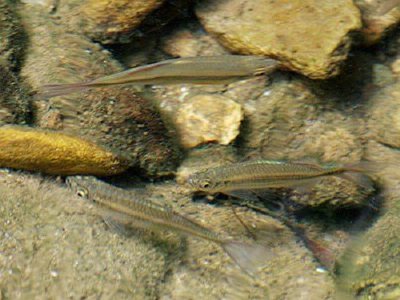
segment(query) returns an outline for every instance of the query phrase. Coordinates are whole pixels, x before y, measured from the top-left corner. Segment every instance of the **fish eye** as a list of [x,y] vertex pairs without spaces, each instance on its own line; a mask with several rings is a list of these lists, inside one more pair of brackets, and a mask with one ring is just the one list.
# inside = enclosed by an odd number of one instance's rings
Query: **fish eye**
[[200,183],[201,188],[202,188],[206,189],[211,187],[211,182],[207,180],[204,181]]
[[77,195],[80,197],[86,198],[88,195],[88,194],[87,190],[83,189],[78,189],[77,191]]

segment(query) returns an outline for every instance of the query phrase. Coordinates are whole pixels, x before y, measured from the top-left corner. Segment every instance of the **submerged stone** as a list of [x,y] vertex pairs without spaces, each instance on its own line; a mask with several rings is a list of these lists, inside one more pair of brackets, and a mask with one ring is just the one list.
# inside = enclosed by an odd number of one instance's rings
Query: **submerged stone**
[[7,67],[15,68],[19,66],[20,60],[22,57],[26,42],[24,33],[22,27],[20,23],[20,19],[15,9],[15,5],[13,5],[13,1],[0,0],[0,63]]
[[208,1],[201,3],[197,6],[196,13],[207,31],[216,36],[219,41],[230,50],[245,54],[265,55],[279,60],[288,68],[314,79],[324,79],[338,74],[340,64],[346,59],[351,43],[350,33],[361,28],[360,12],[351,0],[329,1],[305,0],[297,1],[275,1],[263,0],[257,1],[235,0],[221,0],[212,2]]
[[[102,147],[108,149],[121,158],[129,160],[129,165],[142,168],[147,175],[153,176],[164,175],[174,170],[178,157],[177,150],[169,138],[160,117],[149,101],[137,95],[138,90],[127,87],[115,87],[95,90],[47,99],[37,96],[35,103],[35,124],[43,128],[60,130],[64,133],[87,139]],[[86,38],[78,35],[69,33],[65,27],[58,24],[48,17],[40,7],[25,5],[20,8],[30,39],[30,43],[22,71],[23,75],[35,90],[40,91],[43,85],[53,83],[65,83],[80,82],[117,72],[122,71],[122,67],[119,63],[112,59],[110,53],[106,51]]]
[[93,143],[86,140],[59,132],[31,128],[19,126],[4,126],[0,128],[0,167],[4,167],[42,172],[44,173],[60,175],[81,174],[92,174],[102,176],[113,175],[121,172],[127,169],[129,165],[128,161],[124,160],[113,153]]
[[122,42],[127,42],[134,29],[136,29],[147,15],[160,6],[165,1],[161,0],[89,0],[81,1],[67,1],[61,6],[62,12],[60,15],[67,24],[68,22],[76,32],[82,32],[87,36],[96,41],[106,44]]
[[396,28],[400,21],[400,9],[398,6],[398,1],[380,1],[356,0],[355,2],[359,7],[361,11],[362,15],[363,23],[363,27],[361,31],[362,43],[366,46],[370,46],[378,43],[385,36],[394,29]]
[[186,148],[191,148],[203,143],[211,142],[215,142],[226,145],[233,141],[239,133],[239,128],[243,115],[242,110],[240,105],[228,98],[223,96],[207,94],[195,96],[183,103],[177,112],[176,119],[176,124],[182,146]]

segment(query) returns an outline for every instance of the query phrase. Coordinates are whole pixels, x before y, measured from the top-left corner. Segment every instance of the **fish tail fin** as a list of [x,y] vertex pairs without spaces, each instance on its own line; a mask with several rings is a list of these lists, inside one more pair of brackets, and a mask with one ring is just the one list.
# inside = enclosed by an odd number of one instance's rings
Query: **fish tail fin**
[[82,91],[87,89],[90,88],[89,84],[87,83],[73,83],[71,84],[59,84],[47,85],[43,86],[41,90],[38,94],[37,96],[47,98],[66,95],[72,93]]
[[344,169],[349,171],[354,172],[364,173],[368,175],[373,175],[377,173],[383,169],[388,167],[391,165],[390,164],[383,162],[362,161],[358,162],[357,163],[344,165]]
[[221,245],[224,250],[241,269],[250,275],[254,275],[260,267],[265,266],[269,261],[272,256],[272,252],[264,246],[260,244],[256,243],[250,243],[235,241],[226,241]]

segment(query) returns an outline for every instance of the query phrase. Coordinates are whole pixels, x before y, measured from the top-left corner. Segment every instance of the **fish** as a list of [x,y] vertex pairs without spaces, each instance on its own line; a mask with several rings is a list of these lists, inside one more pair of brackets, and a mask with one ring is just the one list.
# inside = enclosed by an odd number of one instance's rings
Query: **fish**
[[258,243],[249,243],[236,240],[230,237],[222,236],[183,215],[176,212],[170,207],[145,199],[134,197],[132,193],[123,189],[108,184],[90,176],[72,176],[66,178],[66,183],[71,190],[77,195],[86,199],[95,205],[99,209],[101,214],[104,218],[111,219],[125,226],[136,227],[153,230],[166,230],[175,232],[182,235],[200,238],[215,243],[221,247],[228,256],[244,271],[251,276],[270,259],[271,253],[265,246]]
[[181,84],[185,83],[196,84],[225,84],[263,74],[269,73],[275,70],[280,63],[276,60],[258,56],[234,55],[223,55],[221,56],[213,56],[191,57],[171,59],[130,69],[86,82],[67,84],[52,84],[43,86],[37,96],[47,98],[83,91],[92,88],[126,84],[147,85],[147,84],[156,85]]
[[242,190],[254,191],[272,188],[298,188],[305,187],[316,184],[322,178],[328,176],[337,176],[352,181],[366,189],[373,189],[373,182],[370,177],[363,173],[369,173],[372,169],[372,165],[367,162],[361,162],[357,164],[349,165],[339,165],[331,164],[323,165],[315,163],[278,161],[268,160],[251,160],[251,161],[235,163],[202,170],[189,176],[187,180],[188,185],[195,190],[210,193],[221,193],[230,194],[234,196],[236,192],[240,195]]

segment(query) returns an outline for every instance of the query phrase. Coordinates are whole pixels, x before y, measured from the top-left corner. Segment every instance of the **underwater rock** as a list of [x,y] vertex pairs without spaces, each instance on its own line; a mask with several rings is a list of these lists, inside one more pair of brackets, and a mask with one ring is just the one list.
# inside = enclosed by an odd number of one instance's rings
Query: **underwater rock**
[[[123,159],[127,158],[132,166],[139,166],[150,176],[161,175],[172,171],[177,160],[177,152],[166,134],[166,130],[159,116],[152,107],[151,103],[136,94],[137,90],[127,87],[116,87],[96,90],[43,100],[38,94],[35,104],[36,108],[35,121],[41,128],[60,129],[64,132],[78,137],[81,136],[94,142],[101,147],[108,149]],[[21,10],[26,27],[30,37],[30,44],[22,71],[23,75],[35,90],[40,90],[43,85],[51,83],[63,83],[80,82],[123,70],[121,66],[111,58],[110,53],[104,50],[99,46],[82,37],[75,34],[68,33],[65,27],[58,25],[37,7],[28,5],[24,5]]]
[[19,67],[21,57],[25,48],[26,41],[23,29],[20,23],[20,19],[15,9],[13,2],[5,0],[0,0],[0,64],[6,67],[15,68]]
[[146,16],[162,4],[165,0],[86,0],[84,1],[78,0],[72,1],[61,1],[59,5],[60,7],[60,17],[72,27],[74,31],[84,34],[94,40],[104,44],[128,42],[131,34],[140,24]]
[[[363,23],[363,27],[361,30],[362,40],[362,44],[366,46],[370,46],[376,44],[399,24],[400,20],[400,8],[396,6],[396,1],[375,1],[359,0],[355,0],[356,5],[360,8],[362,16]],[[382,12],[380,8],[384,5],[390,2],[394,3],[392,7],[390,6]]]
[[400,174],[398,166],[400,159],[400,155],[397,150],[375,141],[369,140],[366,151],[366,158],[382,165],[378,171],[379,181],[382,188],[380,211],[376,211],[378,218],[371,224],[367,231],[356,236],[348,246],[346,251],[339,260],[337,269],[338,273],[336,277],[339,290],[351,296],[356,299],[399,299],[400,295],[400,239],[398,233],[400,229],[400,204],[399,200],[400,194]]
[[340,64],[346,59],[351,43],[350,33],[361,27],[360,15],[359,11],[350,0],[330,1],[303,0],[299,1],[273,1],[263,0],[257,1],[235,0],[201,1],[196,9],[196,13],[206,30],[215,36],[224,46],[233,51],[245,54],[264,55],[280,60],[286,67],[314,79],[324,79],[338,74]]
[[207,56],[223,55],[230,54],[214,38],[207,33],[196,23],[190,23],[176,29],[169,34],[162,38],[161,48],[167,53],[175,57]]
[[2,126],[0,129],[0,167],[4,167],[44,172],[45,173],[58,175],[81,174],[92,174],[100,176],[114,175],[127,169],[129,165],[128,161],[124,160],[113,153],[93,143],[77,137],[72,136],[59,132],[19,126]]
[[233,141],[239,133],[239,127],[243,117],[243,113],[240,105],[228,98],[220,95],[202,94],[191,98],[181,105],[176,115],[176,126],[180,141],[184,148],[191,148],[204,143],[211,142],[215,142],[226,145]]
[[133,237],[126,237],[109,229],[90,206],[58,183],[42,177],[23,174],[1,172],[0,177],[0,234],[1,238],[0,265],[0,291],[3,299],[86,299],[95,298],[118,299],[158,299],[158,285],[164,281],[171,262],[176,260],[176,253],[179,248],[179,241],[171,239],[167,242],[136,231]]
[[394,76],[396,76],[398,78],[400,75],[400,58],[396,58],[391,64],[390,68]]
[[399,148],[400,146],[400,104],[398,100],[400,96],[400,85],[397,81],[396,83],[380,90],[379,93],[375,93],[370,99],[369,112],[369,120],[368,124],[370,137],[379,142],[389,146]]
[[0,63],[0,109],[0,125],[9,124],[20,124],[20,125],[28,123],[30,116],[30,97],[28,96],[26,88],[21,85],[20,81],[14,73]]

